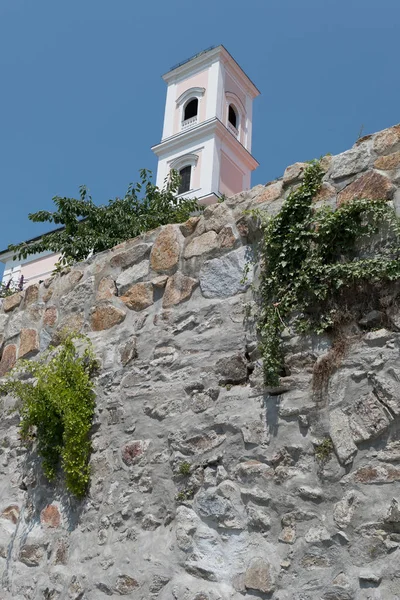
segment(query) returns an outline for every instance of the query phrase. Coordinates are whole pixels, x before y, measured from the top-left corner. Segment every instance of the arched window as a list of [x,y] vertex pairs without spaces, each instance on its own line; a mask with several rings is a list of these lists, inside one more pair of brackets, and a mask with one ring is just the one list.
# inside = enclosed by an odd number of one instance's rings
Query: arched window
[[191,169],[192,169],[191,165],[188,165],[179,170],[179,174],[181,178],[181,181],[178,190],[178,195],[189,191],[190,190],[191,182]]
[[238,114],[236,109],[233,104],[230,104],[228,110],[228,120],[231,125],[236,129],[238,129]]
[[198,99],[196,98],[192,98],[186,105],[184,109],[184,113],[183,120],[185,121],[192,118],[197,116],[198,112]]

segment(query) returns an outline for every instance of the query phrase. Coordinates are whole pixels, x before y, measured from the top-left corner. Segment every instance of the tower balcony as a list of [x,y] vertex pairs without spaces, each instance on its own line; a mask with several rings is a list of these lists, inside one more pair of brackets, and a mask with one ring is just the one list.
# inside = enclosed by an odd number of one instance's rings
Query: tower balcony
[[237,138],[238,138],[239,132],[237,128],[231,123],[228,120],[227,126],[228,130]]
[[187,119],[182,122],[182,130],[186,130],[192,127],[197,124],[198,120],[198,116],[196,115],[192,117]]

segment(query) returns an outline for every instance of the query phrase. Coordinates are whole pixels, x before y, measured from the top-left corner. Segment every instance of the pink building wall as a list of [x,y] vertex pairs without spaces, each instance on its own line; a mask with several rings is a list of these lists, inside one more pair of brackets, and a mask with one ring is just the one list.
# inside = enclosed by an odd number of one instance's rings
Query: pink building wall
[[[198,87],[205,88],[205,93],[199,101],[199,116],[198,122],[204,121],[206,117],[206,104],[207,96],[208,74],[208,68],[187,79],[176,85],[176,96],[175,101],[187,90],[194,87]],[[181,129],[181,125],[182,105],[180,106],[176,106],[175,110],[174,121],[173,134],[179,133]]]
[[40,280],[43,280],[50,276],[52,272],[57,261],[59,260],[60,256],[59,254],[56,255],[52,254],[25,264],[21,264],[21,275],[23,275],[25,283],[25,287],[31,284],[36,283]]
[[233,195],[243,191],[243,174],[237,166],[227,157],[225,153],[221,151],[220,170],[220,189],[219,191],[227,196]]

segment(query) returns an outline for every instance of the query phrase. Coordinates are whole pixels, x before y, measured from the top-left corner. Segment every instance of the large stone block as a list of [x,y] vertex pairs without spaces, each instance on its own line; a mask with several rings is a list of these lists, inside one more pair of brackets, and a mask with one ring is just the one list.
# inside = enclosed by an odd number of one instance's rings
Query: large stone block
[[23,297],[23,293],[21,292],[17,292],[13,294],[4,298],[3,301],[3,308],[5,312],[9,312],[9,311],[13,310],[20,305]]
[[255,201],[258,204],[271,202],[277,200],[282,195],[283,181],[278,181],[267,184],[257,197]]
[[353,475],[355,481],[364,484],[388,484],[400,481],[400,469],[391,465],[366,465],[366,466],[359,468]]
[[25,305],[28,305],[33,303],[37,301],[39,296],[39,284],[34,284],[27,287],[25,293]]
[[101,279],[99,283],[97,292],[96,297],[97,301],[112,299],[111,298],[116,295],[117,291],[114,279],[110,276],[106,276]]
[[14,524],[16,524],[19,518],[20,513],[20,509],[18,505],[14,504],[7,506],[2,512],[0,516],[2,518],[10,521]]
[[15,344],[10,344],[5,347],[1,358],[0,365],[0,378],[4,375],[15,365],[16,361],[17,348]]
[[149,282],[145,282],[143,283],[138,283],[129,288],[121,298],[122,302],[130,309],[136,311],[140,311],[152,305],[154,301],[153,298],[153,285]]
[[400,150],[400,124],[387,129],[380,132],[375,135],[373,145],[374,150],[379,154],[388,154],[393,152],[393,150]]
[[120,267],[124,269],[129,267],[140,262],[146,258],[150,252],[151,248],[151,244],[140,243],[122,252],[118,252],[111,257],[110,262],[111,268]]
[[184,253],[184,258],[188,259],[191,258],[204,255],[213,251],[219,246],[217,233],[214,231],[209,231],[199,236],[192,239],[189,243],[185,248]]
[[21,331],[24,318],[24,311],[16,311],[11,314],[6,327],[5,332],[5,338],[10,339],[18,335]]
[[27,358],[31,357],[35,355],[39,352],[39,338],[38,331],[34,329],[22,329],[20,336],[20,339],[18,355],[19,358]]
[[358,147],[347,151],[341,154],[332,157],[331,168],[331,175],[332,179],[339,179],[353,175],[363,171],[368,167],[370,159],[370,151],[368,147],[365,143]]
[[349,418],[339,407],[331,412],[330,417],[330,434],[337,456],[342,464],[346,465],[352,462],[354,457],[357,452],[357,447],[354,443],[350,426]]
[[50,504],[43,509],[40,514],[40,520],[41,524],[51,528],[57,528],[61,523],[61,517],[60,512],[58,508],[55,504]]
[[125,311],[119,308],[112,305],[111,303],[107,305],[101,305],[94,308],[91,315],[91,327],[93,331],[100,331],[109,329],[121,323],[125,319],[126,315]]
[[225,202],[208,206],[207,206],[201,219],[197,227],[197,233],[200,235],[206,232],[214,231],[218,234],[224,226],[232,222],[232,216],[229,208]]
[[219,359],[216,364],[216,370],[220,377],[220,384],[238,384],[243,383],[246,381],[248,374],[247,365],[244,357],[240,354],[236,354],[231,356]]
[[179,272],[168,278],[163,298],[163,308],[167,308],[181,303],[187,300],[191,297],[194,288],[197,284],[197,280],[186,276]]
[[336,199],[336,191],[335,187],[328,183],[323,183],[320,189],[314,197],[313,200],[314,203],[319,202],[326,202],[331,199]]
[[263,558],[257,557],[252,559],[246,571],[244,581],[246,589],[252,590],[265,593],[270,593],[274,591],[275,587],[275,576],[273,568],[270,563]]
[[148,275],[149,271],[149,260],[145,260],[131,267],[122,272],[118,277],[116,281],[116,285],[118,290],[119,295],[123,294],[134,284],[141,281]]
[[168,225],[164,228],[163,228],[156,239],[151,252],[150,259],[151,268],[158,272],[165,273],[173,273],[177,268],[180,255],[180,243],[182,235],[176,225]]
[[379,157],[374,163],[374,167],[381,170],[390,170],[397,169],[400,165],[400,152],[397,152],[384,156]]
[[43,319],[43,323],[45,326],[52,327],[56,324],[58,316],[58,312],[56,306],[49,306],[45,311]]
[[304,171],[307,167],[307,163],[297,162],[292,165],[288,166],[285,170],[283,177],[283,181],[284,185],[287,185],[303,179],[304,175]]
[[37,544],[25,544],[21,549],[19,555],[19,560],[23,563],[29,567],[34,567],[39,566],[44,556],[44,548]]
[[252,279],[252,269],[250,268],[245,281],[245,266],[251,262],[251,250],[247,247],[242,247],[224,256],[207,261],[203,266],[200,272],[200,285],[203,295],[207,298],[225,298],[246,291],[251,283]]
[[338,200],[338,205],[357,199],[380,200],[390,200],[394,194],[395,188],[390,180],[381,174],[374,171],[370,171],[346,187],[339,193]]

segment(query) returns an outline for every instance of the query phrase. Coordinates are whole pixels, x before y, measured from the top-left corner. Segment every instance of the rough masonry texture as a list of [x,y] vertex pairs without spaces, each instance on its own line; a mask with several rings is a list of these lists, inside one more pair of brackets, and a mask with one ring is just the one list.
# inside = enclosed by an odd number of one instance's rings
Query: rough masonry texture
[[[244,597],[280,600],[394,600],[400,597],[400,313],[386,304],[355,326],[359,333],[325,391],[316,397],[312,388],[313,366],[328,353],[332,342],[327,336],[301,337],[285,330],[286,374],[279,389],[265,390],[254,328],[247,308],[253,304],[252,269],[244,282],[242,273],[258,235],[249,208],[258,208],[275,215],[290,190],[301,180],[305,164],[299,163],[286,169],[284,178],[228,199],[182,225],[170,225],[102,253],[64,273],[3,301],[0,316],[1,355],[0,374],[4,375],[20,357],[33,357],[57,341],[63,328],[85,332],[91,339],[102,366],[97,384],[97,405],[93,431],[92,476],[88,498],[79,502],[66,493],[61,480],[53,486],[45,482],[38,457],[20,446],[14,398],[2,398],[0,429],[0,560],[2,599],[89,600],[124,597],[141,600],[239,600]],[[360,197],[384,198],[400,209],[400,125],[360,140],[351,151],[322,160],[326,173],[317,201],[334,205]]]

